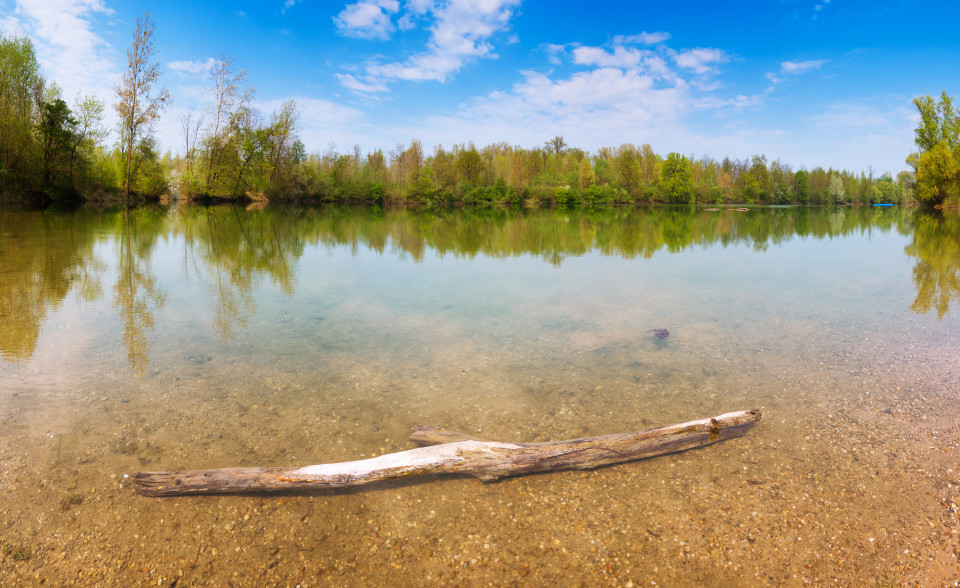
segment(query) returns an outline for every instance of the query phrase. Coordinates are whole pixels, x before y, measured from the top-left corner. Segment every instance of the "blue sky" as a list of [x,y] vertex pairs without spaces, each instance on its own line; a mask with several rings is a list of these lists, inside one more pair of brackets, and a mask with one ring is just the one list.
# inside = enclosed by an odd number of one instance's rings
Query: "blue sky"
[[257,90],[256,103],[266,116],[291,97],[299,104],[302,139],[310,151],[389,150],[418,138],[429,152],[437,144],[505,142],[530,148],[560,134],[569,145],[594,152],[598,147],[650,143],[659,154],[676,151],[695,156],[745,158],[761,153],[797,168],[819,166],[894,173],[907,168],[903,158],[912,150],[916,117],[910,99],[921,94],[960,93],[959,3],[942,1],[778,0],[730,2],[593,2],[509,0],[365,0],[361,1],[275,0],[221,2],[82,0],[0,0],[0,28],[32,37],[48,78],[58,82],[69,102],[78,93],[95,94],[111,105],[136,17],[147,10],[155,24],[156,56],[174,101],[156,128],[164,148],[183,151],[179,116],[192,111],[195,119],[209,104],[209,62],[218,54],[230,54]]

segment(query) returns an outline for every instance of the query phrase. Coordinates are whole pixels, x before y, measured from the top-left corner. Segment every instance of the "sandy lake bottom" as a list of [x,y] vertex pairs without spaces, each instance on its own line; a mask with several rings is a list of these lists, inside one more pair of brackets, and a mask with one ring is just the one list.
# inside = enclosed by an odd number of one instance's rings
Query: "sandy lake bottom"
[[[177,283],[177,265],[163,266],[164,249],[153,252],[153,271],[164,301],[146,300],[154,324],[138,335],[114,315],[119,290],[85,302],[70,296],[47,313],[29,358],[0,362],[0,586],[546,586],[953,586],[960,578],[960,324],[953,311],[940,318],[911,311],[910,260],[897,260],[887,275],[873,267],[847,283],[830,276],[831,298],[825,299],[792,253],[819,240],[761,254],[742,248],[700,250],[687,256],[659,254],[644,262],[589,254],[553,266],[536,257],[517,261],[428,255],[417,264],[329,247],[300,257],[294,294],[267,281],[226,306],[211,277]],[[406,436],[414,424],[438,425],[497,441],[546,441],[637,430],[751,408],[762,408],[764,419],[743,437],[677,454],[586,471],[553,472],[483,483],[467,477],[429,477],[344,490],[231,496],[148,498],[135,495],[128,477],[138,471],[311,464],[353,460],[411,448]],[[661,341],[646,330],[663,327],[671,334]],[[903,253],[901,238],[889,237],[890,250]],[[712,283],[737,283],[732,291],[717,291]],[[117,279],[105,268],[104,285]],[[350,263],[356,272],[333,271]]]

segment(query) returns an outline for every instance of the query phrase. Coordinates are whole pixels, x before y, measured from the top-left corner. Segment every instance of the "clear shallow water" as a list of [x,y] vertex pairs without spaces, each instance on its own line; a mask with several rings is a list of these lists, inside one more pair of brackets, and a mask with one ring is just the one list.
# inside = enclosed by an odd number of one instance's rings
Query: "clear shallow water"
[[[236,582],[325,584],[519,581],[531,583],[740,583],[746,577],[768,583],[946,581],[956,576],[956,499],[958,447],[958,278],[958,219],[899,210],[770,208],[744,212],[677,209],[513,212],[221,207],[0,214],[0,470],[2,539],[28,547],[33,558],[3,561],[7,577],[124,585],[182,577],[187,584]],[[554,473],[486,485],[455,478],[335,493],[152,500],[133,496],[122,476],[139,470],[328,463],[409,448],[406,431],[413,424],[439,424],[495,440],[537,441],[627,431],[757,406],[766,417],[747,437],[703,450],[584,473]],[[662,342],[646,331],[669,328]]]

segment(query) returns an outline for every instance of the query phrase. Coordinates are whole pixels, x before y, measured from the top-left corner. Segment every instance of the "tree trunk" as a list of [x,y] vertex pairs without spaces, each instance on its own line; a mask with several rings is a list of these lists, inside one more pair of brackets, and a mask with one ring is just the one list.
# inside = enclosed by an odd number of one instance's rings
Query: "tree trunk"
[[588,469],[701,447],[745,434],[762,416],[758,408],[648,430],[564,441],[537,443],[508,443],[483,441],[437,427],[415,427],[411,441],[433,445],[358,461],[299,467],[233,468],[176,472],[140,472],[133,475],[136,492],[146,496],[166,496],[297,490],[346,487],[427,474],[467,474],[487,482],[508,476],[568,469]]

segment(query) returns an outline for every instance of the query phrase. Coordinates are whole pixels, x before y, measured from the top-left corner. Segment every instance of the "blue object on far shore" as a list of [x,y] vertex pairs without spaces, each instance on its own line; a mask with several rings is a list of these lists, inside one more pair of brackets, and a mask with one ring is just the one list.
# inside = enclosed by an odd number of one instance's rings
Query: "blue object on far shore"
[[891,203],[873,203],[873,206],[876,207],[891,207],[894,205]]

